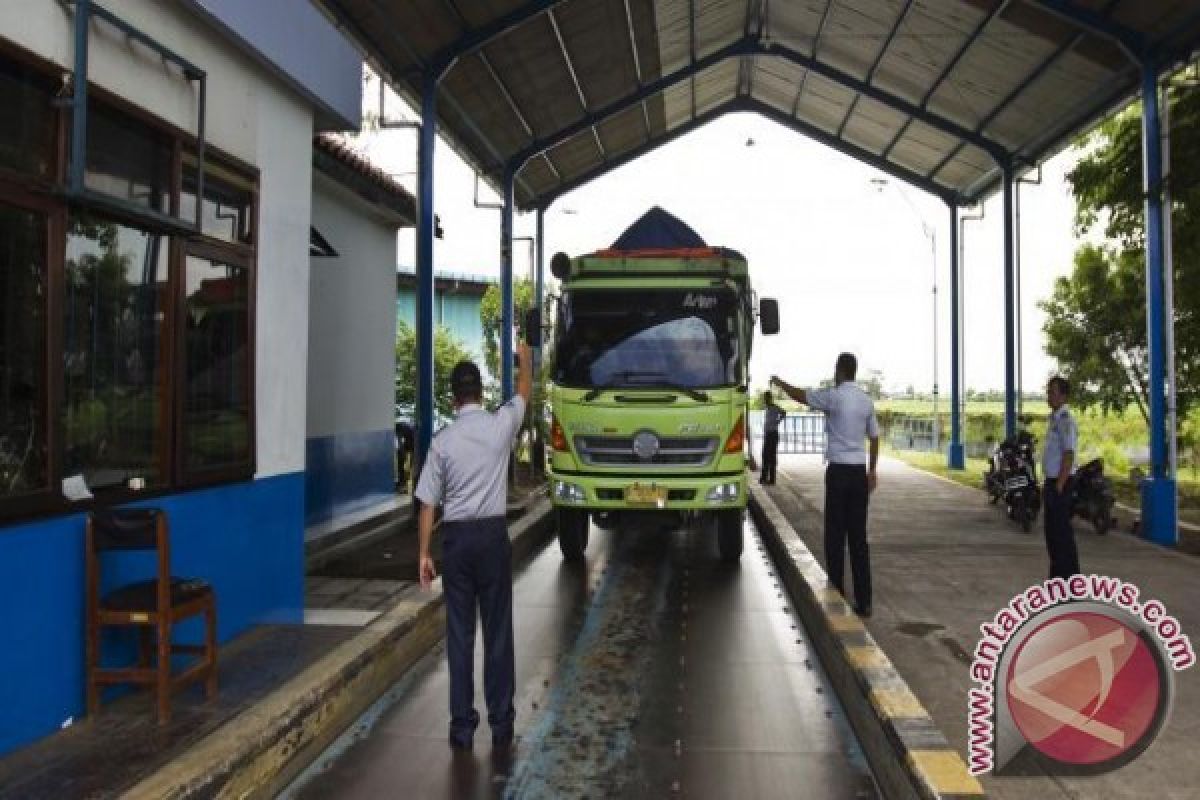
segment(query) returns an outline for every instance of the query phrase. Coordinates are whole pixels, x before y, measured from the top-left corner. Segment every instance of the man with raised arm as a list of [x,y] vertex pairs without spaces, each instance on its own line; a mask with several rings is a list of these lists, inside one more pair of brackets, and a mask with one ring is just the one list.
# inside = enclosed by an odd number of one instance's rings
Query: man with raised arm
[[[842,353],[836,361],[834,387],[826,389],[798,389],[774,375],[770,380],[794,400],[826,414],[826,444],[825,553],[827,573],[832,586],[844,594],[844,552],[848,543],[854,586],[854,610],[862,617],[870,616],[872,609],[872,591],[866,526],[869,495],[877,486],[876,470],[879,448],[879,428],[872,399],[855,382],[858,361],[852,353]],[[870,439],[869,457],[863,441]]]
[[420,585],[429,588],[437,573],[430,552],[435,506],[443,506],[442,553],[443,585],[446,603],[447,655],[450,678],[450,745],[456,749],[470,749],[480,716],[474,707],[474,658],[476,607],[482,617],[484,653],[484,688],[494,752],[509,752],[513,743],[515,667],[512,620],[511,546],[505,520],[509,458],[531,395],[532,361],[529,345],[523,342],[519,350],[517,394],[493,413],[482,407],[482,383],[479,368],[470,361],[461,361],[452,369],[450,381],[457,418],[434,437],[414,495],[422,502],[418,517]]

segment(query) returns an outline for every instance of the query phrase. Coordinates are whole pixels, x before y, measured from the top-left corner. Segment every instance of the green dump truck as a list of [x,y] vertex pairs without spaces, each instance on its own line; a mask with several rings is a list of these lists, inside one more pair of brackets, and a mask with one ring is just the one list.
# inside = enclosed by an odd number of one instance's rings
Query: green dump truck
[[727,561],[740,558],[744,515],[747,503],[746,446],[749,359],[757,321],[766,335],[778,332],[778,311],[774,300],[755,301],[745,258],[733,250],[709,246],[683,222],[655,207],[630,227],[611,248],[573,259],[559,253],[552,260],[552,270],[561,283],[557,304],[549,388],[549,476],[562,553],[569,560],[581,559],[587,544],[590,516],[632,512],[715,516],[719,552]]

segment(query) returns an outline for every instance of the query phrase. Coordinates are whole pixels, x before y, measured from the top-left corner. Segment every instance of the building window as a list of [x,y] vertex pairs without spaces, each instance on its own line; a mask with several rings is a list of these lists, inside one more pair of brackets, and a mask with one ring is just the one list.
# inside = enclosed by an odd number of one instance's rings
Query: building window
[[11,205],[0,200],[0,500],[25,495],[48,488],[47,432],[44,421],[46,387],[46,314],[48,290],[46,265],[48,222],[45,214]]
[[[249,245],[253,243],[254,184],[251,180],[208,156],[205,164],[204,199],[200,221],[203,234],[230,243]],[[183,181],[180,202],[180,218],[189,222],[195,220],[196,186],[196,159],[191,154],[184,154]]]
[[53,105],[49,80],[16,62],[0,58],[0,108],[5,109],[0,115],[0,168],[46,180],[53,180],[57,143],[57,113]]
[[67,199],[64,189],[68,108],[53,102],[56,71],[0,55],[0,127],[0,519],[69,509],[61,482],[77,475],[107,503],[136,498],[139,490],[159,491],[252,477],[254,469],[254,304],[258,175],[215,149],[207,151],[199,231],[184,236],[165,214],[189,223],[197,219],[195,140],[90,88],[84,196]]
[[142,479],[147,487],[163,486],[167,481],[166,450],[168,415],[166,310],[168,298],[169,238],[102,217],[76,212],[70,215],[66,240],[63,318],[63,475],[81,474],[92,489],[125,486],[132,479]]
[[185,298],[182,319],[184,343],[182,433],[183,474],[190,478],[202,477],[206,473],[249,469],[252,450],[251,383],[253,379],[250,322],[251,273],[245,266],[228,263],[231,259],[202,251],[187,253],[184,269]]
[[87,188],[113,197],[120,201],[165,214],[170,213],[173,161],[173,146],[168,136],[127,115],[92,98],[88,107],[88,131],[86,139],[86,160],[84,183]]

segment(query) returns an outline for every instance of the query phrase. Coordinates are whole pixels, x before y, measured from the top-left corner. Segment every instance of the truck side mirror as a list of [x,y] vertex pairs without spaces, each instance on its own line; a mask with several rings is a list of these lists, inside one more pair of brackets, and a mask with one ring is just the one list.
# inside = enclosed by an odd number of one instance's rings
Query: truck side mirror
[[764,335],[770,335],[777,334],[780,329],[778,304],[776,298],[762,298],[760,301],[759,313],[761,330]]
[[523,337],[526,344],[533,348],[541,347],[542,341],[541,314],[538,308],[534,307],[527,310],[524,316],[523,333]]

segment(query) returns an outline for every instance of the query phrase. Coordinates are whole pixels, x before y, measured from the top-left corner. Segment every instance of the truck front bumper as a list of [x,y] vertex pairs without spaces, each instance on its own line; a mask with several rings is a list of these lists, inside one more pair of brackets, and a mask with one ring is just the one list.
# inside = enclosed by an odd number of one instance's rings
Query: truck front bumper
[[[737,472],[667,477],[555,472],[552,468],[548,473],[550,495],[555,506],[595,510],[668,510],[684,511],[734,509],[746,508],[748,498],[746,471]],[[639,495],[656,494],[656,500],[637,499]]]

